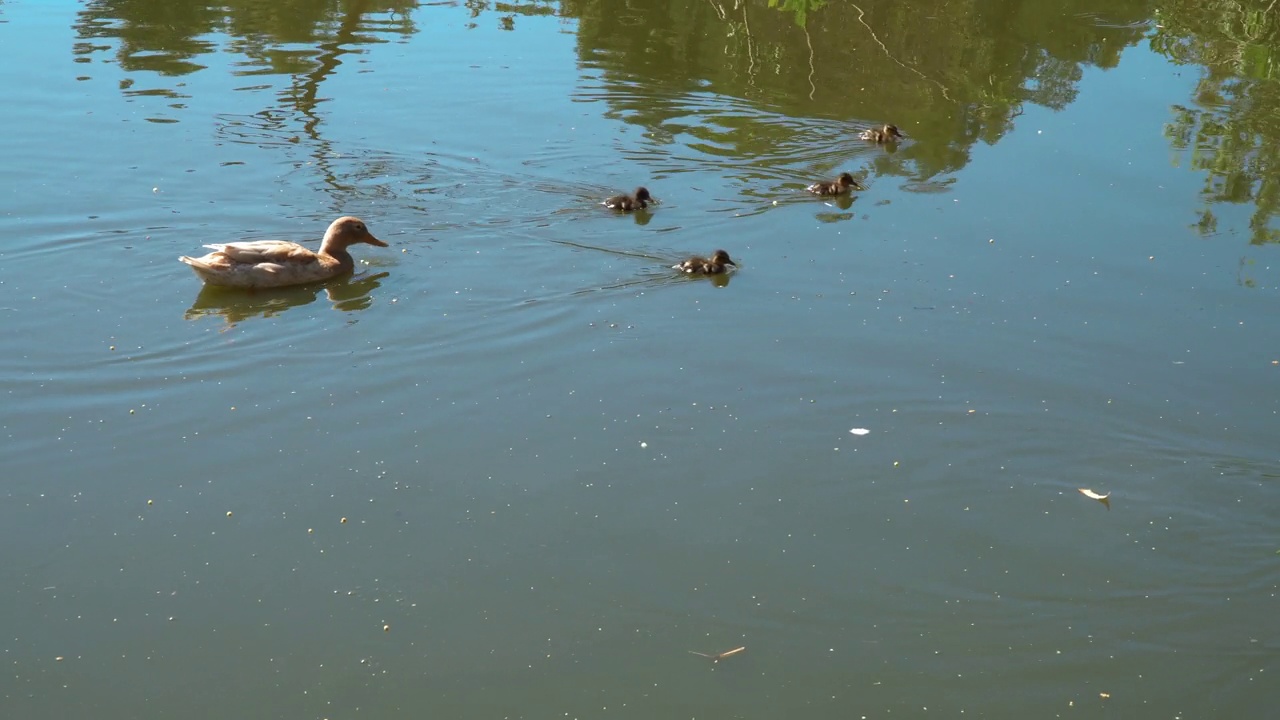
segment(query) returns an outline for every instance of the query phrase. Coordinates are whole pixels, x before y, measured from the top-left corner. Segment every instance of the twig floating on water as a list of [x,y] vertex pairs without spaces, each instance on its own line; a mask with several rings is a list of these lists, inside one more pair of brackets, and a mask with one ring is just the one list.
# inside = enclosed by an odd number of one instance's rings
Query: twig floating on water
[[723,659],[727,658],[745,651],[745,646],[741,646],[724,652],[712,654],[704,653],[696,651],[688,651],[692,654],[711,659],[714,662],[718,662]]

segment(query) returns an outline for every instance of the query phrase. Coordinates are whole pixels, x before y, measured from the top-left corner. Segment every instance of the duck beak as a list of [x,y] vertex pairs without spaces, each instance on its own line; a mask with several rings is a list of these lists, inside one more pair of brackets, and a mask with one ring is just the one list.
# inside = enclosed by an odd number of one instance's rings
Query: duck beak
[[376,246],[381,247],[390,247],[387,243],[380,240],[371,234],[367,234],[364,240],[365,243]]

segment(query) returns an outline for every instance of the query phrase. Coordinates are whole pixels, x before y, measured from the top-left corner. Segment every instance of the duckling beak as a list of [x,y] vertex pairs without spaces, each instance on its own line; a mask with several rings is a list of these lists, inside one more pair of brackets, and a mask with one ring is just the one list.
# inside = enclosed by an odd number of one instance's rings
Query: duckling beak
[[390,247],[387,243],[382,241],[371,234],[367,234],[363,242],[372,245],[380,247]]

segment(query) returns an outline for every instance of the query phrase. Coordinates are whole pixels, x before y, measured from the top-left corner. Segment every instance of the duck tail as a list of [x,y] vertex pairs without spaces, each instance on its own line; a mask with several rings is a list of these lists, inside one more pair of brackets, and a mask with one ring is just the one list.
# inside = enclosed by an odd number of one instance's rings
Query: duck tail
[[186,256],[179,256],[178,260],[190,266],[197,276],[203,279],[207,279],[215,274],[215,269],[200,259]]

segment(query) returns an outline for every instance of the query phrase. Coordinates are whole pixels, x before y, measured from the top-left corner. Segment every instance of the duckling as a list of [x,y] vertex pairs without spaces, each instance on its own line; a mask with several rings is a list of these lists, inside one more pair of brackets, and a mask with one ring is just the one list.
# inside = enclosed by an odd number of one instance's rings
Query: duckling
[[634,195],[628,195],[624,194],[611,197],[605,200],[602,204],[609,208],[625,212],[629,212],[647,208],[648,202],[654,201],[646,187],[641,186],[636,189]]
[[896,125],[886,124],[880,127],[864,130],[861,135],[861,139],[873,142],[877,144],[886,144],[893,143],[900,139],[905,138]]
[[371,234],[363,221],[356,217],[346,216],[336,219],[327,229],[318,252],[293,242],[270,240],[204,245],[214,251],[199,258],[181,256],[178,260],[189,265],[206,284],[242,288],[267,288],[303,284],[325,280],[354,271],[354,260],[346,248],[359,242],[385,248],[389,246]]
[[688,274],[700,274],[711,275],[722,274],[728,271],[726,266],[733,265],[736,269],[737,265],[725,250],[717,248],[709,259],[697,256],[692,257],[672,266],[672,268]]
[[850,173],[844,172],[835,181],[819,181],[807,187],[808,191],[817,195],[823,196],[840,195],[845,193],[851,189],[862,190],[866,189],[861,184],[856,181]]

